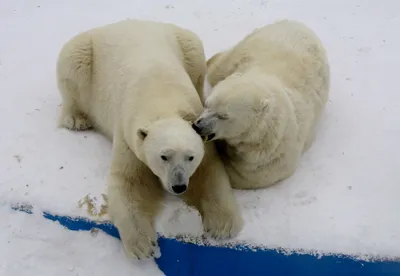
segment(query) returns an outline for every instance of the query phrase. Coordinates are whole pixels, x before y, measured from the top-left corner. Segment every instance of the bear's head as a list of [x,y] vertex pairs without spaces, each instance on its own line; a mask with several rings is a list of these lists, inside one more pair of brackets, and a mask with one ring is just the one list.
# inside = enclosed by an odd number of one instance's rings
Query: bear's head
[[271,101],[265,92],[266,89],[270,89],[263,81],[259,81],[239,75],[235,75],[230,77],[216,85],[208,98],[206,99],[203,113],[197,119],[192,126],[196,132],[207,140],[222,139],[227,141],[242,140],[249,136],[260,134],[253,132],[257,132],[258,126],[265,124],[265,118],[270,111],[270,107]]
[[187,189],[189,184],[189,180],[200,164],[204,155],[204,144],[201,138],[192,128],[190,123],[180,118],[170,118],[156,121],[146,128],[141,128],[136,131],[139,138],[138,156],[160,180],[164,189],[169,192],[175,195],[184,193]]

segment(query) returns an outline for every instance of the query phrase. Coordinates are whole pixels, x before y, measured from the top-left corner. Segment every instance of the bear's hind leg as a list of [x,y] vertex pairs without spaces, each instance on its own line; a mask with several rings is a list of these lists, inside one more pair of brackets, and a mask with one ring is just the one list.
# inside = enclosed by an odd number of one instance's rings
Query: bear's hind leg
[[64,45],[59,55],[57,63],[57,85],[63,100],[62,108],[59,120],[59,126],[72,130],[85,130],[91,128],[92,126],[87,116],[78,105],[81,104],[81,106],[89,105],[91,89],[92,59],[92,44],[90,35],[87,33],[83,33],[74,37]]
[[64,101],[62,105],[62,108],[59,120],[59,126],[67,128],[67,129],[81,131],[86,130],[92,128],[92,125],[90,121],[86,115],[78,110],[78,107],[77,107],[75,102],[71,99],[64,99]]

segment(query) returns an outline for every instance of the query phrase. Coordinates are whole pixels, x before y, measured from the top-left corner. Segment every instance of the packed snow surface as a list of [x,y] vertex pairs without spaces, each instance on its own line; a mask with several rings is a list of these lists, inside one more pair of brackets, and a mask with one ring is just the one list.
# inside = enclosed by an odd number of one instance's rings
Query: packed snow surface
[[[138,263],[125,257],[120,241],[103,233],[77,232],[69,231],[37,214],[30,215],[10,210],[11,203],[30,203],[37,209],[64,215],[78,215],[100,220],[108,218],[102,214],[107,175],[110,163],[111,143],[100,135],[92,132],[72,132],[56,127],[61,100],[56,86],[55,75],[56,58],[63,44],[74,35],[90,28],[129,18],[146,19],[174,23],[192,30],[202,38],[207,57],[232,46],[255,28],[284,18],[300,20],[313,29],[326,46],[331,64],[332,80],[330,99],[320,125],[316,142],[302,159],[300,167],[292,177],[269,189],[236,193],[246,221],[245,228],[236,241],[269,248],[280,248],[325,253],[341,253],[364,256],[400,257],[400,146],[400,92],[399,88],[400,46],[400,0],[373,1],[351,0],[322,1],[314,0],[291,1],[287,0],[221,0],[217,1],[185,0],[154,1],[121,0],[109,1],[47,0],[15,1],[0,1],[0,123],[2,127],[0,141],[0,275],[163,275],[152,260]],[[201,222],[197,212],[187,207],[177,199],[168,199],[157,223],[157,231],[167,236],[181,234],[202,235]]]

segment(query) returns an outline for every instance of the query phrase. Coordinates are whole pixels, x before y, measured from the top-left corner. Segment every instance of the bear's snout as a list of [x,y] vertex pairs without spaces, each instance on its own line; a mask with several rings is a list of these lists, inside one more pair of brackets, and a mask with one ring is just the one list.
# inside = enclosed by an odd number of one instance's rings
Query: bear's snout
[[186,185],[174,185],[176,186],[172,186],[172,188],[173,192],[177,194],[181,194],[186,191],[187,187]]
[[171,174],[170,183],[170,187],[175,194],[180,194],[184,193],[187,189],[189,180],[183,167],[179,165],[172,170]]
[[200,135],[205,142],[206,142],[210,141],[214,139],[216,135],[215,134],[212,130],[212,127],[209,125],[204,125],[204,121],[203,123],[200,123],[204,120],[201,118],[200,118],[192,124],[192,128],[196,131],[196,133]]
[[198,126],[198,124],[201,120],[201,119],[192,124],[192,128],[196,131],[196,133],[200,134],[202,129]]

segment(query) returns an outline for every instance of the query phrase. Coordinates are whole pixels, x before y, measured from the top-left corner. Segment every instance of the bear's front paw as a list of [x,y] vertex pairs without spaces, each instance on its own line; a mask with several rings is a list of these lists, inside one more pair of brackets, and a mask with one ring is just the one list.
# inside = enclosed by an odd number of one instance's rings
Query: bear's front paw
[[139,260],[146,259],[153,257],[157,257],[158,253],[158,247],[156,239],[156,232],[152,235],[147,235],[136,231],[127,238],[121,238],[124,246],[125,251],[128,256]]
[[243,228],[244,223],[242,217],[238,214],[223,214],[216,212],[204,215],[203,220],[203,225],[204,231],[214,239],[225,239],[232,238],[238,235]]

